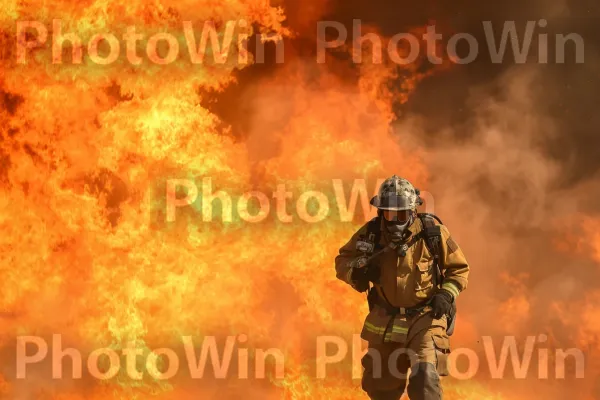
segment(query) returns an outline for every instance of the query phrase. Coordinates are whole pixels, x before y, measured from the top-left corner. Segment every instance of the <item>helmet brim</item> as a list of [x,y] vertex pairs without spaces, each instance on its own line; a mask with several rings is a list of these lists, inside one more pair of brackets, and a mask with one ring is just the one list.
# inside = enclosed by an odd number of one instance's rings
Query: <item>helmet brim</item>
[[369,203],[379,210],[397,211],[410,210],[415,209],[415,205],[411,204],[409,199],[403,196],[392,196],[386,197],[382,199],[378,196],[374,196]]

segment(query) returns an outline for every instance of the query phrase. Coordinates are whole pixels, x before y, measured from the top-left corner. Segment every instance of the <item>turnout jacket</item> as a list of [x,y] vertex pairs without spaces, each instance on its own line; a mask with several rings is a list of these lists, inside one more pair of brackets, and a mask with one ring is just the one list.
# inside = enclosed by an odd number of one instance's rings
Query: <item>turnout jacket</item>
[[[379,299],[392,307],[396,307],[402,310],[424,304],[433,296],[437,289],[436,284],[434,258],[420,234],[423,228],[421,218],[415,218],[399,247],[406,243],[405,253],[393,250],[387,251],[375,258],[370,265],[379,265],[380,269],[379,284],[373,284]],[[404,315],[402,313],[392,314],[380,304],[375,304],[366,318],[361,337],[368,341],[382,342],[386,341],[403,342],[408,341],[413,334],[408,335],[410,326],[418,322],[424,326],[437,325],[446,329],[446,316],[438,320],[432,320],[429,307],[425,307],[417,317]],[[461,249],[454,240],[445,225],[434,223],[440,226],[441,236],[439,247],[439,266],[444,276],[442,288],[448,291],[455,298],[468,287],[469,265]],[[366,236],[368,231],[368,222],[358,230],[344,246],[340,248],[335,264],[337,278],[352,286],[350,263],[364,254],[355,248],[360,236]],[[379,227],[381,231],[379,244],[382,248],[390,244],[390,238],[381,217]]]

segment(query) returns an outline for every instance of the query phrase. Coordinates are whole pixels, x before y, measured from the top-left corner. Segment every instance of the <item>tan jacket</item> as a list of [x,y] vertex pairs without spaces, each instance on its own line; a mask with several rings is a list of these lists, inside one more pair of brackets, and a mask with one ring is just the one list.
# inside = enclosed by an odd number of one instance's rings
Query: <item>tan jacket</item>
[[[392,306],[408,308],[421,304],[432,297],[436,290],[433,263],[433,256],[429,251],[423,238],[416,237],[421,231],[423,227],[420,219],[416,218],[409,228],[410,234],[404,243],[412,244],[406,251],[406,256],[399,255],[396,251],[388,251],[379,256],[374,262],[380,265],[380,284],[375,286],[379,293],[384,295]],[[440,266],[445,277],[443,287],[455,297],[468,286],[469,266],[463,252],[451,236],[448,230],[444,225],[440,225],[441,235],[441,255]],[[365,223],[339,251],[339,255],[335,259],[336,274],[339,279],[351,285],[350,276],[350,262],[363,255],[356,248],[356,243],[360,236],[367,233],[367,225]],[[387,327],[385,318],[376,318],[370,315],[367,319],[366,324],[375,325],[374,330],[378,332]],[[381,228],[382,232],[380,243],[384,247],[389,244],[389,237],[382,220]],[[371,312],[382,316],[382,310],[376,308]],[[392,333],[389,329],[385,329],[385,333]]]

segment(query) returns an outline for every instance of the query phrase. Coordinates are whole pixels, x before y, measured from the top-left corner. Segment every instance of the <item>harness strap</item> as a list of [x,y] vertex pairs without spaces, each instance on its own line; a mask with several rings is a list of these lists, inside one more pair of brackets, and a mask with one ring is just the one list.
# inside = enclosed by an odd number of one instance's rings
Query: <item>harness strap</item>
[[423,238],[426,246],[434,259],[432,267],[435,269],[433,273],[435,281],[435,286],[440,287],[443,283],[444,277],[441,270],[440,259],[440,250],[441,230],[440,226],[435,224],[434,218],[441,222],[437,217],[431,214],[421,213],[417,215],[422,222],[423,228],[418,236]]
[[374,243],[375,249],[380,249],[381,247],[380,241],[381,237],[381,222],[379,216],[377,216],[369,221],[367,227],[367,236],[368,236],[373,233],[374,237]]

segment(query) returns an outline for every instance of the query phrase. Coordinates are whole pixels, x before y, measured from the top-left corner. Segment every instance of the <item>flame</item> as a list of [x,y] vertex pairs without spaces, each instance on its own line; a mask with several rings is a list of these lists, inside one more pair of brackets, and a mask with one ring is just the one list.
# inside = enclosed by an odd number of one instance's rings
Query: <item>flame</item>
[[[425,184],[429,176],[420,149],[389,132],[394,102],[405,102],[421,80],[434,72],[420,72],[418,62],[402,69],[388,63],[363,62],[356,85],[325,69],[296,57],[271,75],[257,79],[251,86],[250,126],[241,138],[202,102],[203,91],[221,91],[234,84],[237,71],[248,66],[235,64],[197,66],[179,60],[169,67],[133,67],[121,59],[111,66],[48,64],[48,52],[36,51],[27,65],[15,65],[12,49],[3,49],[1,85],[4,106],[0,113],[0,191],[1,260],[0,347],[11,347],[16,336],[62,334],[65,341],[89,349],[104,347],[123,350],[128,342],[148,350],[173,344],[176,336],[247,335],[252,345],[282,348],[286,354],[286,378],[280,381],[240,383],[239,395],[292,399],[347,399],[363,397],[358,382],[349,379],[349,364],[319,382],[311,378],[314,356],[307,355],[307,339],[331,332],[348,337],[359,330],[366,311],[365,300],[335,279],[332,263],[339,247],[361,222],[342,224],[331,219],[315,224],[278,222],[275,218],[251,225],[236,216],[231,223],[202,221],[202,210],[195,205],[179,213],[176,223],[165,222],[166,180],[211,177],[214,191],[223,190],[235,198],[250,190],[274,192],[282,183],[296,195],[307,190],[322,190],[332,200],[331,179],[365,178],[373,191],[376,180],[396,172],[419,184]],[[243,19],[263,30],[290,36],[283,10],[262,0],[184,1],[173,3],[143,0],[125,2],[90,0],[84,2],[54,1],[52,9],[43,1],[2,3],[3,37],[12,37],[14,21],[63,19],[63,32],[77,31],[85,40],[97,32],[135,25],[145,34],[176,26],[183,19],[225,21]],[[114,380],[88,385],[54,385],[51,379],[35,378],[35,388],[10,380],[11,370],[0,374],[0,394],[6,398],[93,399],[129,399],[152,396],[168,400],[217,395],[219,383],[199,387],[159,381],[146,375],[140,382],[129,379],[123,371]],[[448,382],[447,399],[502,399],[477,382]],[[314,15],[322,15],[326,2],[314,2]],[[402,77],[401,87],[391,90],[387,82]],[[506,313],[523,308],[522,304],[508,304]]]

